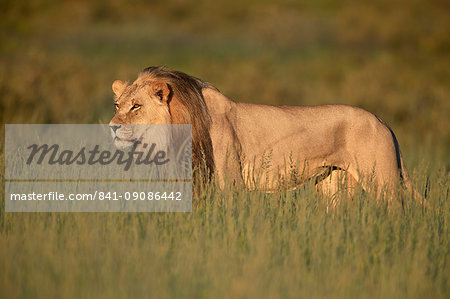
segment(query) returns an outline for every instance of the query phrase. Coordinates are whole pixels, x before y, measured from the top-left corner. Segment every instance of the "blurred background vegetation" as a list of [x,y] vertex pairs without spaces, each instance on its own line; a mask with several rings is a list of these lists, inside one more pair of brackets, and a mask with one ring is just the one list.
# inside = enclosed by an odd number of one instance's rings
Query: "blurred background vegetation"
[[191,74],[213,83],[225,94],[238,101],[283,105],[310,105],[340,103],[360,106],[382,117],[396,132],[408,164],[416,167],[425,158],[425,166],[450,168],[450,126],[450,2],[443,0],[378,0],[340,1],[324,0],[306,1],[282,0],[278,1],[256,0],[229,1],[137,0],[66,1],[52,0],[1,0],[0,5],[0,117],[2,123],[89,123],[108,122],[113,113],[111,83],[115,79],[132,81],[143,68],[153,65],[162,65]]

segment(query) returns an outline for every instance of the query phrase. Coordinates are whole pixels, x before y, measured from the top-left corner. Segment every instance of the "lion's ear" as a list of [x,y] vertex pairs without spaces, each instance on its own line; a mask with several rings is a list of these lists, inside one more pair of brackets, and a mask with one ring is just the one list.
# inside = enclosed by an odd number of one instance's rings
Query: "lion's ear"
[[115,95],[118,97],[121,95],[127,86],[128,85],[124,82],[120,80],[115,80],[112,85],[112,89]]
[[170,93],[170,88],[167,83],[156,81],[158,82],[154,82],[151,86],[151,89],[152,93],[158,97],[162,102],[167,103],[169,99]]

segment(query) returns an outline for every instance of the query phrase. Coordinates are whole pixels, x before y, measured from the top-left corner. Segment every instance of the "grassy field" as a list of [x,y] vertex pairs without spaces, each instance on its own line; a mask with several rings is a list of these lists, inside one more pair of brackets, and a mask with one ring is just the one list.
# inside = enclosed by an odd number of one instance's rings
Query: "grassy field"
[[450,8],[447,2],[439,0],[315,1],[225,1],[131,1],[117,0],[107,1],[6,0],[0,2],[0,123],[107,123],[113,114],[111,83],[116,79],[133,81],[140,70],[151,65],[163,65],[197,76],[214,84],[225,94],[238,101],[282,105],[313,105],[331,103],[356,105],[375,113],[387,122],[397,135],[407,167],[418,190],[429,198],[429,209],[408,200],[404,208],[396,201],[389,205],[360,192],[352,199],[343,200],[333,209],[328,209],[328,200],[315,193],[311,185],[294,192],[267,194],[242,190],[218,190],[211,185],[204,196],[194,199],[192,213],[69,214],[65,213],[4,213],[4,131],[0,138],[1,157],[0,254],[0,298],[117,298],[130,297],[245,298],[252,297],[361,298],[448,298],[450,294],[449,194],[450,186]]

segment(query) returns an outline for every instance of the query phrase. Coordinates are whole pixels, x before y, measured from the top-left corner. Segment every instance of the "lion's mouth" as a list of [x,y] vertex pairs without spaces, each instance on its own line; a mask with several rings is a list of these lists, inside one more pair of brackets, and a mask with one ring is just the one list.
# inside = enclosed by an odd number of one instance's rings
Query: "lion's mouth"
[[134,143],[138,140],[135,138],[129,138],[131,139],[122,138],[115,136],[114,141],[123,141],[132,142]]
[[115,138],[114,136],[114,143],[117,148],[122,149],[128,149],[132,147],[136,144],[138,140],[135,138],[128,139],[122,138],[120,138],[116,136]]

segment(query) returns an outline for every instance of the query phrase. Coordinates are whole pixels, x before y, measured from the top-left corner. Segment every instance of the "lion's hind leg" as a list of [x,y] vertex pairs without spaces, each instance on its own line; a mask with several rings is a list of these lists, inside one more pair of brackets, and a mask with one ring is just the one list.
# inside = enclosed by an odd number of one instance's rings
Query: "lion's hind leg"
[[357,180],[347,171],[343,169],[336,167],[327,167],[324,173],[316,178],[316,190],[324,196],[329,199],[328,208],[334,208],[338,204],[341,199],[346,198],[353,197],[355,193],[355,189],[357,185]]

